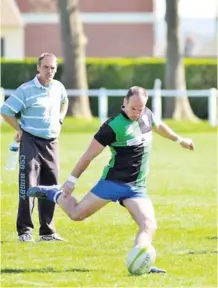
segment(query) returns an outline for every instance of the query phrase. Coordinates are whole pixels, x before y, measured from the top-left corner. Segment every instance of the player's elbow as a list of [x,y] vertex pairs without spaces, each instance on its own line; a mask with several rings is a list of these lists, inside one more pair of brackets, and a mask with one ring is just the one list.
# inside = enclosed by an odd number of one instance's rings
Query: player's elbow
[[12,118],[10,117],[15,117],[15,115],[14,111],[10,110],[9,108],[4,105],[3,105],[0,110],[0,113],[3,119],[6,120]]
[[11,117],[9,116],[3,112],[1,110],[1,117],[6,121]]

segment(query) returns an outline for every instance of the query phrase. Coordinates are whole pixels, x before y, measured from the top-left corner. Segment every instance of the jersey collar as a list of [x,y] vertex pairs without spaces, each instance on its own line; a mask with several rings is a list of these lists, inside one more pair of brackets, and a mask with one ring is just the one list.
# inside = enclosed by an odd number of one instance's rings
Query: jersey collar
[[[130,119],[127,115],[124,110],[124,105],[122,105],[121,108],[120,114],[121,114],[127,119],[130,121],[134,122],[134,121]],[[141,117],[137,120],[135,121],[140,121],[138,120],[142,117],[140,116]]]
[[52,84],[52,83],[47,86],[42,85],[39,81],[38,77],[39,77],[38,73],[34,78],[33,80],[36,87],[38,88],[45,89],[49,88]]
[[124,110],[124,106],[122,104],[120,113],[127,119],[131,121],[133,120],[130,119],[129,118],[125,112]]

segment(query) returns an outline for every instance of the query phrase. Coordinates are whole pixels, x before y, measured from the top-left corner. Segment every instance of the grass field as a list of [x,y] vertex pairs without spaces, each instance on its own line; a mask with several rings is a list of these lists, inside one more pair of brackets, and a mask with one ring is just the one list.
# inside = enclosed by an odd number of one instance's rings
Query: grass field
[[[156,265],[167,270],[167,275],[130,276],[126,270],[125,263],[127,254],[132,245],[137,230],[135,224],[125,209],[116,204],[110,204],[90,218],[83,222],[71,222],[58,207],[55,215],[57,232],[63,237],[68,239],[68,243],[18,243],[15,227],[18,197],[17,186],[17,172],[6,172],[4,168],[7,146],[12,137],[11,133],[2,133],[1,214],[1,287],[217,287],[217,281],[217,140],[215,132],[190,133],[182,134],[193,138],[196,146],[196,152],[191,152],[181,149],[179,145],[155,135],[151,163],[151,170],[148,184],[150,195],[154,203],[158,224],[158,228],[154,241],[157,252]],[[84,150],[93,134],[63,132],[60,139],[61,155],[61,171],[60,180],[64,181],[79,156]],[[100,176],[102,168],[108,160],[109,154],[107,150],[97,158],[79,180],[75,194],[79,198],[93,186]],[[34,215],[35,226],[34,235],[38,240],[38,214],[35,208]]]

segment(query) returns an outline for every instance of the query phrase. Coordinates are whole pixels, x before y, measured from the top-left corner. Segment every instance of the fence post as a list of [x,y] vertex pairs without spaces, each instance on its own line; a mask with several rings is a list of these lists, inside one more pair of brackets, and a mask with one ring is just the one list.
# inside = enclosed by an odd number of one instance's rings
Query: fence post
[[160,79],[155,79],[154,86],[154,95],[152,101],[152,111],[154,114],[155,118],[158,122],[161,121],[162,117],[162,110],[161,93],[161,86],[162,84]]
[[[5,95],[4,90],[1,86],[0,89],[0,108],[2,106],[5,100]],[[0,117],[0,122],[1,124],[4,120],[1,115]]]
[[211,126],[216,126],[217,124],[217,90],[215,88],[211,88],[208,97],[208,119]]
[[108,116],[108,101],[107,90],[105,88],[101,88],[99,89],[98,100],[98,116],[100,120],[101,123],[105,122],[107,120]]

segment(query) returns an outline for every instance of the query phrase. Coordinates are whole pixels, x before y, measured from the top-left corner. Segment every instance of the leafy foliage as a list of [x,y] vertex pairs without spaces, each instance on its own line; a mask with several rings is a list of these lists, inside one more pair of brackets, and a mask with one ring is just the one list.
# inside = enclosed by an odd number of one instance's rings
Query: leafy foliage
[[[96,58],[91,59],[87,58],[87,63],[88,81],[90,89],[98,89],[102,87],[109,89],[128,89],[129,86],[138,85],[145,87],[147,89],[152,89],[156,78],[161,79],[164,89],[164,80],[165,60],[157,58],[138,58],[134,59],[128,58],[112,58],[108,59]],[[194,59],[188,58],[184,60],[185,64],[187,89],[209,89],[217,86],[217,76],[216,59]],[[28,81],[36,75],[36,59],[28,58],[22,61],[20,60],[14,61],[1,59],[2,87],[9,89],[15,89],[24,82]],[[195,113],[201,118],[205,119],[208,117],[207,110],[207,98],[197,97],[192,97],[190,100],[191,105]],[[121,103],[121,97],[114,97],[109,100],[109,114],[110,116],[119,111]],[[94,97],[90,97],[90,102],[93,116],[97,116],[97,99]],[[57,79],[62,80],[62,59],[59,60],[59,67],[56,76]]]

